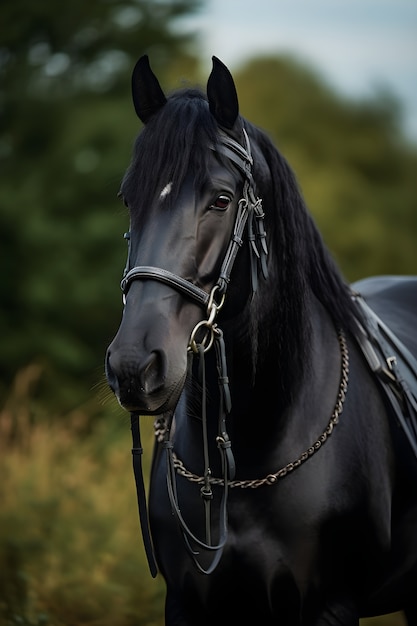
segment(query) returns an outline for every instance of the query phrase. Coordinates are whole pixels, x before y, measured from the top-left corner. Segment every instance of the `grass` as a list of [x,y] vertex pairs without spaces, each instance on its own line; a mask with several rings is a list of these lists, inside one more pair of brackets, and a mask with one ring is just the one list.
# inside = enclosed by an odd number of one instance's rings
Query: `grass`
[[[154,581],[150,577],[142,548],[131,464],[129,427],[125,417],[101,414],[98,406],[92,405],[52,420],[36,414],[30,406],[30,398],[24,396],[8,402],[0,415],[0,503],[0,624],[31,626],[78,626],[90,624],[97,626],[162,626],[164,588],[161,580]],[[147,438],[151,438],[150,423]]]
[[[164,585],[161,579],[152,580],[149,574],[141,540],[131,465],[129,422],[122,412],[105,412],[95,401],[67,415],[47,417],[37,408],[33,389],[40,371],[35,365],[19,373],[9,398],[0,415],[0,626],[163,626]],[[360,626],[402,626],[406,623],[398,615],[364,620]],[[152,450],[152,428],[150,421],[143,420],[145,449]]]

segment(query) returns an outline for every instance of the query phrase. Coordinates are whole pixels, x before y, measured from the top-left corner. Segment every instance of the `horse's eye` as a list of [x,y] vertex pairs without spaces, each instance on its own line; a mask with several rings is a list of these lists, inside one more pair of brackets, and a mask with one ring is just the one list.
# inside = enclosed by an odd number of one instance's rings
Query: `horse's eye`
[[225,195],[222,194],[217,197],[215,201],[210,207],[212,209],[222,210],[226,210],[231,202],[231,198],[229,196]]

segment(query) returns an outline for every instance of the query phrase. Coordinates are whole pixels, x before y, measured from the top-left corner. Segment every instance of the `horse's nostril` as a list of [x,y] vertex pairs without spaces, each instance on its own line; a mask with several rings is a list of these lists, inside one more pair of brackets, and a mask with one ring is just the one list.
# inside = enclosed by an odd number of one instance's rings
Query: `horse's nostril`
[[153,351],[148,357],[142,367],[140,374],[140,381],[141,389],[145,394],[150,395],[155,392],[164,385],[166,378],[166,373],[165,360],[163,354],[157,351]]
[[167,357],[163,351],[156,350],[145,354],[117,346],[110,346],[106,353],[105,366],[107,380],[110,387],[122,406],[131,410],[132,408],[150,411],[154,410],[154,405],[159,406],[158,395],[165,386],[168,376]]

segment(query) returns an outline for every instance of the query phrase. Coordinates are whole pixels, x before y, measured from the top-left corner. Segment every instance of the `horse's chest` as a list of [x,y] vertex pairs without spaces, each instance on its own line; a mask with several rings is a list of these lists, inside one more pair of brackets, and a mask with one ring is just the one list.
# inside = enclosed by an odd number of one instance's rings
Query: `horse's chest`
[[[224,575],[245,579],[245,572],[249,572],[252,585],[254,576],[266,581],[298,567],[299,562],[298,553],[302,550],[302,562],[306,564],[306,556],[312,552],[305,534],[300,528],[296,518],[289,519],[284,507],[280,507],[280,498],[259,498],[255,490],[233,490],[229,495],[227,510],[227,539],[218,569]],[[150,500],[150,510],[153,538],[164,575],[177,578],[180,570],[187,576],[193,574],[196,570],[186,546],[187,541],[173,514],[167,493],[166,478],[163,469],[159,468],[154,474]],[[222,488],[214,489],[214,496],[208,516],[200,493],[200,487],[181,477],[177,477],[178,503],[183,519],[190,532],[202,542],[206,542],[209,529],[213,545],[219,542]],[[208,567],[215,555],[215,551],[206,550],[191,541],[191,545],[195,548],[204,567]]]

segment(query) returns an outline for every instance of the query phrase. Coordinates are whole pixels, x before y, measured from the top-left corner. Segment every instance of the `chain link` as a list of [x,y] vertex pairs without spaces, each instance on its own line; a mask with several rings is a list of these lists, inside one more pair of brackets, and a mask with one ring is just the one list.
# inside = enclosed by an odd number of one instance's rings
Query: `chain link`
[[[294,461],[287,464],[276,472],[272,473],[261,479],[237,480],[229,481],[227,485],[231,488],[250,488],[254,489],[266,485],[272,485],[278,482],[279,479],[283,478],[298,468],[321,448],[332,434],[335,427],[338,423],[342,413],[348,387],[349,371],[349,355],[347,343],[345,336],[341,328],[338,332],[338,337],[341,353],[341,378],[336,403],[332,415],[326,428],[316,441]],[[200,485],[204,484],[205,478],[197,475],[189,471],[173,451],[173,456],[174,466],[177,473],[185,478],[189,481]],[[167,426],[164,417],[158,417],[154,425],[156,439],[158,443],[162,443],[165,435]],[[224,478],[209,477],[209,482],[213,485],[224,486]]]

